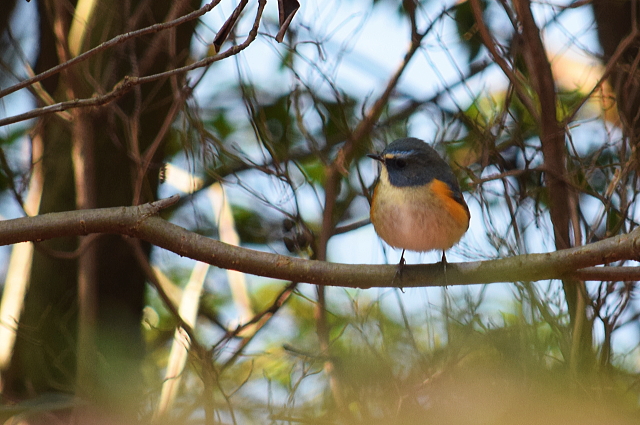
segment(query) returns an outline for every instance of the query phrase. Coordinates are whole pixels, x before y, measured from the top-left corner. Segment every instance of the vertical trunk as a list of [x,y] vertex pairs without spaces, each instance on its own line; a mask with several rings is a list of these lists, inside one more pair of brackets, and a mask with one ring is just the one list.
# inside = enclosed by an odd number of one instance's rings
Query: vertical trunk
[[634,148],[640,141],[640,72],[638,60],[639,49],[638,40],[640,36],[638,22],[640,18],[640,3],[636,0],[593,0],[592,5],[597,26],[598,37],[604,53],[604,60],[608,61],[629,35],[635,34],[635,38],[629,41],[625,49],[609,79],[616,95],[616,103],[625,133]]
[[[140,362],[144,353],[140,322],[144,302],[145,276],[133,254],[132,241],[114,235],[102,235],[81,246],[75,238],[62,238],[41,243],[34,254],[30,287],[13,360],[7,375],[6,393],[19,397],[57,390],[75,391],[76,378],[80,378],[83,393],[101,402],[130,406],[138,399],[141,388]],[[174,88],[181,86],[179,77],[173,85],[167,80],[140,87],[112,104],[76,113],[71,124],[53,116],[42,119],[37,129],[44,141],[44,185],[40,213],[71,210],[78,208],[132,205],[135,185],[142,185],[140,203],[154,198],[157,187],[157,169],[152,167],[144,174],[144,182],[138,181],[140,156],[153,142],[175,99]],[[42,85],[59,100],[74,97],[89,97],[95,92],[108,90],[126,75],[148,75],[179,66],[186,60],[194,23],[177,27],[173,37],[164,32],[131,41],[101,53],[67,72],[44,81]],[[98,18],[88,23],[84,41],[92,46],[121,33],[177,17],[199,7],[200,2],[192,0],[136,1],[126,2],[104,0],[97,2],[94,14]],[[69,40],[60,40],[60,34],[68,34],[73,11],[64,1],[66,15],[55,14],[57,0],[40,1],[40,50],[36,73],[59,64]],[[77,346],[79,330],[89,340],[95,339],[100,361],[91,358],[91,347]],[[80,369],[85,376],[76,377],[76,353],[87,366]],[[155,164],[163,162],[162,143],[151,159]],[[55,252],[71,252],[82,247],[72,259],[60,258]],[[78,287],[85,305],[79,310]],[[144,252],[148,255],[151,246],[142,243]],[[124,10],[123,4],[131,4],[131,10]]]

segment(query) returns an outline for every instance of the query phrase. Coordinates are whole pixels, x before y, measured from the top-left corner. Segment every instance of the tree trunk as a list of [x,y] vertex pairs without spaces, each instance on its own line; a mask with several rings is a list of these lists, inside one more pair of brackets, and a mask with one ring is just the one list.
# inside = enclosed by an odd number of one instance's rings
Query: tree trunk
[[[56,239],[39,244],[34,254],[31,279],[12,363],[8,372],[6,393],[21,398],[48,391],[79,391],[105,404],[130,405],[140,398],[140,364],[144,351],[140,322],[144,302],[145,276],[134,255],[131,241],[118,236],[103,235],[80,245],[75,238]],[[40,213],[71,210],[85,207],[110,207],[145,202],[154,198],[158,183],[158,165],[164,160],[163,143],[157,148],[148,171],[140,174],[140,157],[152,144],[173,103],[184,101],[176,92],[182,85],[183,75],[171,83],[168,79],[138,87],[112,104],[80,111],[71,123],[50,115],[38,124],[37,136],[44,142],[44,184]],[[189,45],[195,22],[174,29],[132,40],[100,53],[88,60],[42,83],[57,100],[91,97],[93,93],[106,93],[125,76],[149,75],[183,65],[188,56]],[[178,17],[199,7],[200,2],[192,0],[158,0],[153,2],[104,0],[99,2],[86,32],[86,45],[93,46],[119,34]],[[69,34],[72,17],[65,1],[50,0],[40,2],[40,50],[36,72],[41,72],[64,61],[70,42],[59,36]],[[93,388],[76,388],[76,373],[78,344],[78,277],[88,277],[88,290],[95,293],[95,305],[86,304],[83,311],[95,319],[95,336],[100,360],[93,371],[94,382],[84,382]],[[59,258],[54,252],[70,252],[80,247],[77,257],[72,259]],[[142,243],[143,251],[148,258],[151,245]],[[135,187],[141,187],[140,196],[134,200]],[[123,4],[130,4],[131,10],[125,10]]]
[[[640,141],[640,72],[637,61],[639,51],[638,46],[640,34],[636,34],[633,41],[629,40],[628,47],[624,50],[609,79],[616,95],[616,102],[619,114],[625,133],[634,148]],[[593,0],[592,4],[600,43],[603,49],[605,61],[609,61],[620,45],[633,32],[633,20],[637,22],[640,18],[640,3],[636,0]]]

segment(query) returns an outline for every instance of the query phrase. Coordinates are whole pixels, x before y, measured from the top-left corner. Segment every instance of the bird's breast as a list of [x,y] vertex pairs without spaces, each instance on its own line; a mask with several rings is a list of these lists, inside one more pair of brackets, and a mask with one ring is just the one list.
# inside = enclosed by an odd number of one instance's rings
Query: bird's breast
[[390,185],[384,169],[375,191],[371,209],[371,220],[378,235],[391,246],[415,251],[444,250],[451,248],[461,238],[468,228],[469,222],[469,213],[467,208],[451,197],[451,188],[445,183],[435,179],[426,185],[421,186],[397,187]]

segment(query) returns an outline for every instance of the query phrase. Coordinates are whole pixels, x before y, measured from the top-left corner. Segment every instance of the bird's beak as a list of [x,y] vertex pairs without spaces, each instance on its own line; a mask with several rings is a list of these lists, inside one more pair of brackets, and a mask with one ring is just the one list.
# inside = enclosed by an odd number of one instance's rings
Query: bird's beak
[[384,162],[384,158],[379,154],[367,154],[367,156],[375,160],[382,162]]

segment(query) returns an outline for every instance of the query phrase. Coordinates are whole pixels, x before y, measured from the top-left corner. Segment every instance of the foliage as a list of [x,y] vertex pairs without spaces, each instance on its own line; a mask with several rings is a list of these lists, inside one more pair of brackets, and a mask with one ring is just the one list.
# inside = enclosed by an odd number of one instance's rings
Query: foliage
[[[264,15],[260,34],[250,48],[182,75],[178,81],[187,88],[172,93],[186,94],[162,140],[163,152],[149,175],[171,163],[160,196],[182,188],[176,168],[189,175],[188,195],[165,218],[194,231],[257,249],[306,258],[341,262],[358,260],[395,262],[396,254],[378,244],[366,219],[376,169],[363,156],[406,134],[426,139],[447,157],[456,172],[472,212],[472,230],[448,256],[456,260],[482,260],[558,249],[558,212],[571,226],[566,236],[575,246],[629,232],[636,226],[637,158],[624,118],[613,116],[598,98],[610,96],[605,85],[565,86],[555,74],[553,119],[566,141],[561,147],[565,169],[549,169],[545,98],[528,61],[534,41],[522,34],[523,2],[462,1],[446,9],[437,2],[405,1],[398,14],[394,3],[304,4],[281,45],[274,42],[273,16]],[[197,318],[191,326],[189,355],[175,401],[162,420],[169,422],[245,423],[513,423],[514,416],[526,423],[632,423],[638,413],[638,339],[629,330],[638,317],[635,281],[571,282],[514,282],[478,287],[365,290],[311,287],[303,283],[273,281],[211,268],[207,274]],[[184,324],[166,304],[167,298],[178,302],[192,282],[193,263],[155,249],[150,257],[158,275],[168,275],[169,285],[155,284],[147,292],[142,327],[148,353],[139,365],[146,401],[135,406],[145,423],[157,415],[174,329]],[[20,129],[1,138],[0,188],[3,197],[20,203],[27,186],[22,180],[29,170],[3,158],[18,158],[6,146],[29,143]],[[569,27],[588,6],[564,7],[535,3],[536,25],[549,33],[565,31],[573,43],[581,30]],[[208,45],[229,14],[221,21],[204,14],[195,30],[188,64],[212,57]],[[374,58],[359,58],[368,30],[401,34],[401,40]],[[252,27],[255,11],[242,8],[229,44],[239,45]],[[141,123],[121,110],[117,115],[129,129]],[[548,52],[569,49],[543,36]],[[571,194],[557,206],[558,184]],[[496,52],[489,51],[483,29],[490,35]],[[567,60],[560,52],[550,62]],[[393,77],[397,68],[404,72],[399,80]],[[507,64],[502,69],[494,52]],[[577,302],[568,286],[578,291]],[[7,417],[19,411],[13,405]],[[430,260],[415,256],[409,261]]]

